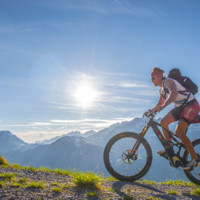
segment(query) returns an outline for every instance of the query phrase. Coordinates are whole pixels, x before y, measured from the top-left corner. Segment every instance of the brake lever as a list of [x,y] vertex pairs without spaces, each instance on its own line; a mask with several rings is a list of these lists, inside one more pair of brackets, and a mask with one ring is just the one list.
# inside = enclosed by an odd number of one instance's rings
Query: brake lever
[[145,111],[142,117],[148,117],[150,112],[150,111],[149,109],[146,113]]
[[144,116],[149,117],[148,118],[157,114],[157,112],[154,113],[150,111],[150,108],[148,111],[143,114],[143,117],[146,117]]

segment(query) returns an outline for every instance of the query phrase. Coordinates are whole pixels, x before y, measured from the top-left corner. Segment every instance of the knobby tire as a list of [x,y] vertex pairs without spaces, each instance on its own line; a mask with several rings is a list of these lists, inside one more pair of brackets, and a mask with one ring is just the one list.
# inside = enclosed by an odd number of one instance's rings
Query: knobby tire
[[[196,166],[198,167],[195,167],[193,171],[184,170],[184,172],[188,179],[192,182],[196,184],[200,185],[200,166]],[[197,140],[192,141],[193,146],[196,153],[200,158],[200,139],[195,139]],[[183,153],[183,159],[189,161],[191,160],[191,156],[187,150],[186,149]]]

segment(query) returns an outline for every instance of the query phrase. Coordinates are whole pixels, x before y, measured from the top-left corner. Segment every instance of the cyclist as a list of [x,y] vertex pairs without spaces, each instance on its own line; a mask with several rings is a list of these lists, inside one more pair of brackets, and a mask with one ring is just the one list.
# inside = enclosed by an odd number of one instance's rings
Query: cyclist
[[[176,134],[180,139],[187,149],[193,159],[187,164],[187,166],[183,168],[186,170],[193,170],[197,166],[200,161],[195,152],[191,142],[185,134],[188,127],[196,115],[200,112],[200,108],[199,104],[192,93],[188,99],[186,95],[184,95],[177,92],[180,91],[186,90],[179,82],[175,80],[170,78],[166,78],[164,75],[164,71],[157,67],[152,70],[151,76],[151,80],[156,88],[156,86],[160,86],[160,96],[159,100],[157,104],[151,111],[155,113],[155,112],[159,112],[165,108],[173,102],[175,104],[175,108],[174,108],[161,119],[160,123],[167,128],[173,122],[178,121],[176,129]],[[167,131],[162,128],[163,135],[168,142],[171,147],[172,145],[171,139],[168,134]],[[165,154],[165,150],[161,151],[156,151],[161,155]],[[167,88],[168,92],[164,89]],[[189,96],[189,91],[188,94]]]

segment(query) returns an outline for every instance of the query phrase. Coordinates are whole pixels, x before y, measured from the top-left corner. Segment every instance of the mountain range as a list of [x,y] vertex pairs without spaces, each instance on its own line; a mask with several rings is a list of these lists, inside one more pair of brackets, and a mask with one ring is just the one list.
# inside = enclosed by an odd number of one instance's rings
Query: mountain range
[[102,160],[103,148],[97,145],[89,143],[85,138],[78,136],[63,136],[54,142],[50,144],[45,144],[26,151],[16,150],[5,154],[6,159],[11,163],[17,163],[21,165],[31,165],[37,167],[43,166],[47,166],[53,169],[54,168],[64,169],[68,168],[73,169],[75,168],[79,170],[86,171],[98,171],[101,169],[105,170]]
[[[100,172],[104,173],[106,176],[109,175],[104,166],[103,161],[103,155],[104,147],[111,137],[118,133],[126,131],[130,131],[138,133],[140,132],[147,121],[145,118],[135,118],[134,120],[114,124],[104,129],[97,132],[91,131],[87,133],[83,134],[77,131],[50,139],[31,144],[26,143],[8,131],[0,131],[0,153],[11,163],[17,163],[21,165],[30,165],[38,167],[41,166],[47,166],[51,168],[59,168],[64,169],[68,168],[72,169],[76,168],[78,170]],[[146,139],[149,143],[152,149],[153,157],[152,165],[148,173],[142,178],[157,181],[163,181],[166,179],[187,179],[182,171],[172,167],[167,160],[159,156],[156,152],[158,150],[162,150],[163,148],[154,132],[150,128],[145,136]],[[189,127],[187,135],[192,140],[200,137],[200,124],[193,124]],[[170,130],[175,131],[176,123],[170,124]]]
[[92,135],[96,133],[95,131],[91,130],[86,132],[82,134],[80,133],[82,132],[77,131],[73,131],[69,133],[65,134],[64,134],[61,136],[57,136],[53,138],[47,140],[39,141],[34,142],[37,144],[50,144],[54,142],[58,139],[65,136],[81,136],[85,138],[87,138],[87,137]]

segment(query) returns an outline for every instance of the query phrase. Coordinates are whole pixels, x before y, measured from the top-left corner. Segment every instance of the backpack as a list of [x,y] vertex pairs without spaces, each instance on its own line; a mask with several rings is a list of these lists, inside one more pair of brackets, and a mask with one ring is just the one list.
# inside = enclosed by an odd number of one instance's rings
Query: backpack
[[[178,91],[178,93],[185,95],[187,95],[188,96],[184,104],[186,103],[191,93],[194,95],[198,92],[198,88],[196,84],[188,77],[184,76],[182,76],[180,70],[176,68],[175,68],[171,70],[168,75],[168,78],[171,78],[177,81],[185,88],[187,89],[184,91]],[[166,98],[166,93],[169,93],[169,91],[165,86],[163,83],[165,95],[162,97]],[[188,93],[189,91],[189,95]]]
[[194,96],[198,91],[198,88],[196,84],[189,78],[185,76],[182,76],[179,69],[175,68],[171,70],[168,75],[168,78],[171,78],[177,80],[182,86],[186,88],[187,92],[191,92]]

